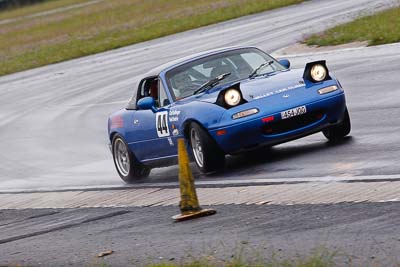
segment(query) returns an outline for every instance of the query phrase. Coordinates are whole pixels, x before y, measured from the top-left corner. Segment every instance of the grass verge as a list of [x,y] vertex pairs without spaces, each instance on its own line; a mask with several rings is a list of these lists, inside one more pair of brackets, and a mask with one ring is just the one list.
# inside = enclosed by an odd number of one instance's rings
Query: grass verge
[[52,9],[68,6],[74,4],[80,3],[83,1],[81,0],[69,0],[65,1],[49,0],[43,0],[43,1],[39,3],[34,3],[29,5],[17,6],[19,5],[13,6],[12,6],[3,10],[0,10],[0,21],[2,20],[20,17],[23,16],[27,16],[41,12],[45,12],[49,10],[54,10]]
[[336,252],[334,253],[329,251],[323,247],[315,249],[313,253],[306,257],[302,257],[298,254],[293,260],[283,259],[279,259],[278,254],[273,253],[268,259],[261,253],[254,248],[248,247],[240,247],[232,256],[230,260],[218,259],[214,255],[205,256],[198,258],[189,258],[188,262],[186,260],[180,263],[163,262],[154,264],[147,265],[147,267],[332,267],[336,266],[335,261],[336,259],[344,256]]
[[[302,2],[305,0],[176,0],[172,1],[164,0],[115,0],[111,1],[103,0],[94,1],[74,0],[58,0],[21,8],[0,14],[0,75],[3,75],[36,67],[105,51],[148,40],[195,28],[259,12]],[[57,12],[49,12],[45,15],[31,16],[46,11],[54,10],[55,8],[61,9]],[[10,23],[2,23],[5,19],[10,20]],[[91,2],[89,5],[77,5]]]
[[213,259],[208,258],[204,259],[194,260],[190,262],[178,264],[172,263],[162,263],[149,265],[146,267],[332,267],[336,266],[330,256],[327,259],[326,255],[316,255],[306,259],[294,260],[296,261],[285,260],[281,261],[275,260],[268,262],[269,261],[251,260],[244,260],[240,258],[236,258],[232,260],[228,261],[217,261]]
[[370,46],[391,43],[400,42],[400,7],[397,7],[378,13],[374,15],[360,18],[352,22],[334,27],[320,34],[313,35],[305,40],[306,45],[316,45],[321,46],[336,45],[359,41],[368,41]]

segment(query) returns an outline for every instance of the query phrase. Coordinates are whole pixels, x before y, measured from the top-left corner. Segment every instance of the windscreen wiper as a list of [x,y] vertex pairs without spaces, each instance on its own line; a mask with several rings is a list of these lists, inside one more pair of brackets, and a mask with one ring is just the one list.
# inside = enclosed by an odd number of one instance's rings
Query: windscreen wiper
[[222,80],[231,75],[230,71],[229,73],[225,73],[218,76],[208,81],[202,85],[197,89],[194,91],[193,95],[200,93],[204,91],[206,91],[212,88],[216,85]]
[[255,77],[256,75],[257,77],[257,72],[261,69],[267,66],[269,66],[274,63],[274,61],[271,61],[263,63],[252,72],[248,77],[249,79],[250,77],[250,79]]

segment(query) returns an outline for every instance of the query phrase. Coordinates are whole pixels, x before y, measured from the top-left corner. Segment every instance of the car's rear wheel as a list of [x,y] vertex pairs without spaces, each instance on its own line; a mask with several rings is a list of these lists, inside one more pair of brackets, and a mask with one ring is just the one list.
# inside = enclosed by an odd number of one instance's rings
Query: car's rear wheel
[[351,123],[348,111],[346,107],[345,112],[342,121],[337,125],[335,125],[324,130],[323,131],[324,136],[331,142],[337,142],[341,140],[350,133],[351,129]]
[[150,173],[150,169],[143,165],[144,164],[139,163],[133,154],[129,149],[126,143],[121,136],[117,135],[113,138],[112,145],[112,152],[115,166],[118,173],[121,178],[127,183],[132,183],[139,179],[148,177]]
[[200,125],[196,123],[191,123],[189,131],[189,141],[193,154],[195,161],[201,172],[205,173],[214,172],[224,167],[225,160],[225,156],[223,152],[209,135]]

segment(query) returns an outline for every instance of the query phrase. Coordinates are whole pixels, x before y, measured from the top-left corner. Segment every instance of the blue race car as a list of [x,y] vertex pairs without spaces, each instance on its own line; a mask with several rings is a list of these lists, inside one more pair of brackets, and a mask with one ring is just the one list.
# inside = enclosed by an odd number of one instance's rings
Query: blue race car
[[177,138],[185,138],[188,144],[189,152],[199,168],[203,173],[214,172],[224,166],[225,154],[235,154],[265,146],[270,146],[296,139],[321,131],[332,142],[340,140],[350,133],[350,120],[345,100],[345,94],[339,81],[330,73],[324,60],[306,64],[305,69],[291,69],[289,60],[278,61],[255,47],[240,47],[215,50],[183,58],[160,66],[145,74],[134,88],[134,93],[127,107],[111,115],[108,121],[108,131],[114,162],[118,173],[123,180],[129,183],[149,175],[151,168],[160,167],[177,164]]

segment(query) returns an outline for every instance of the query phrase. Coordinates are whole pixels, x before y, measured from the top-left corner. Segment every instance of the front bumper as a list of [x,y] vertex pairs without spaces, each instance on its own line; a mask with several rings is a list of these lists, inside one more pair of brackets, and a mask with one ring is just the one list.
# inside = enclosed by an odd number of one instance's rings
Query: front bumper
[[[346,106],[345,97],[344,93],[342,93],[310,103],[304,104],[307,108],[307,112],[304,116],[294,117],[291,119],[282,120],[280,112],[269,113],[261,111],[257,115],[248,117],[247,119],[237,123],[213,129],[209,131],[212,136],[223,151],[227,154],[233,154],[248,150],[254,149],[261,146],[269,146],[278,144],[303,137],[320,131],[332,125],[339,123],[343,117]],[[273,121],[265,123],[262,119],[271,116],[275,117]],[[289,108],[285,107],[282,111],[292,108],[297,108],[294,106]],[[222,135],[220,130],[224,130]]]

